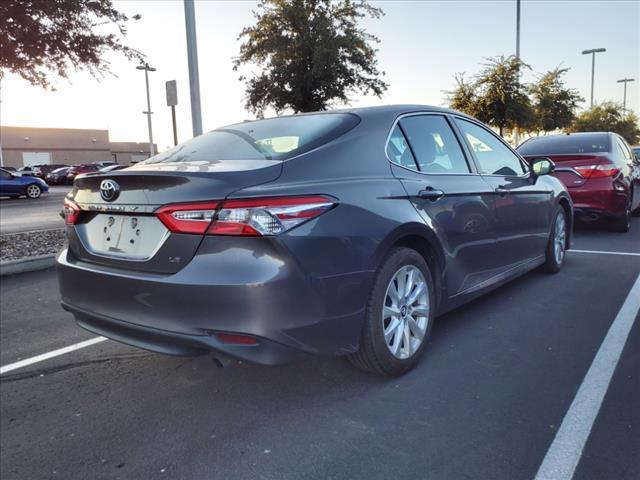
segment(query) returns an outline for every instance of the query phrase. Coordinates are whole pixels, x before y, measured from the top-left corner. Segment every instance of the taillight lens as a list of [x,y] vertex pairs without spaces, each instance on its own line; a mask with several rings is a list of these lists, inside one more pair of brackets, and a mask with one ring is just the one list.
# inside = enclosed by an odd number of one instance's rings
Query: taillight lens
[[578,166],[573,168],[580,173],[583,177],[588,179],[592,178],[596,178],[609,177],[617,175],[621,170],[613,164],[608,162],[606,163],[602,163],[598,165],[592,165]]
[[224,201],[217,215],[215,220],[208,229],[207,234],[220,235],[253,236],[276,235],[287,231],[324,213],[335,205],[331,199],[323,196],[309,196],[307,197],[281,197]]
[[197,203],[168,205],[160,208],[155,212],[160,221],[173,233],[205,234],[215,214],[219,202],[206,202],[204,203]]
[[65,198],[64,200],[62,213],[64,218],[65,224],[70,225],[75,225],[81,213],[80,209],[76,203],[69,199]]
[[306,196],[304,197],[275,197],[224,201],[221,205],[217,202],[180,204],[168,205],[160,208],[154,213],[172,233],[182,233],[241,236],[255,236],[276,235],[287,231],[307,221],[320,215],[336,204],[330,199],[323,196]]

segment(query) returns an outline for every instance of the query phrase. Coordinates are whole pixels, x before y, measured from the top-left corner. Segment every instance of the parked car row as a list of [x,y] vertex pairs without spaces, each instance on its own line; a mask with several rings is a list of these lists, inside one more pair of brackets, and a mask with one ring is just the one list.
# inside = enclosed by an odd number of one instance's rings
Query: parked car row
[[16,197],[23,196],[32,199],[39,198],[43,192],[48,191],[48,185],[71,185],[77,175],[102,171],[111,171],[127,167],[112,161],[99,161],[101,162],[87,163],[73,166],[54,164],[27,166],[18,169],[9,166],[0,168],[0,196]]
[[88,173],[93,173],[107,169],[112,169],[125,168],[125,165],[121,165],[111,161],[105,161],[103,162],[85,163],[72,166],[64,166],[56,169],[47,174],[45,178],[48,183],[53,185],[72,184],[77,175]]

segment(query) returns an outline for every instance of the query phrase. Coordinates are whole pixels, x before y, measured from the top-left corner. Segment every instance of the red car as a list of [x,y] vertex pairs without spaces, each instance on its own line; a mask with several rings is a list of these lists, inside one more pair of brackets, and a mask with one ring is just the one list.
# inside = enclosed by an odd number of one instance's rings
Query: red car
[[638,167],[637,160],[627,142],[620,136],[612,132],[598,133],[587,132],[535,137],[528,139],[516,149],[527,161],[542,157],[550,158],[556,165],[553,175],[564,183],[573,199],[575,216],[587,220],[607,219],[616,231],[625,232],[629,231],[632,212],[640,211],[640,178],[635,174]]
[[76,176],[81,174],[90,173],[94,173],[98,171],[102,166],[95,164],[80,164],[70,167],[67,173],[67,180],[72,183]]

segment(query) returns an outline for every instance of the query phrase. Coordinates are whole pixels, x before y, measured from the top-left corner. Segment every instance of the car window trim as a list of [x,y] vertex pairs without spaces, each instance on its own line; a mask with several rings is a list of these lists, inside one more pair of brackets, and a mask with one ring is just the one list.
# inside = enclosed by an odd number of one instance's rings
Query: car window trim
[[[457,131],[452,124],[450,119],[450,115],[445,112],[416,111],[416,112],[405,113],[396,117],[388,133],[386,141],[384,145],[384,155],[391,164],[409,171],[423,175],[429,175],[440,176],[445,175],[449,176],[466,175],[480,175],[473,160],[470,162],[469,154],[461,142]],[[407,117],[416,116],[426,116],[424,115],[439,116],[443,117],[445,121],[450,128],[459,145],[466,163],[470,171],[467,173],[430,173],[419,170],[418,162],[414,152],[401,125],[399,125],[400,120]],[[405,137],[408,146],[411,150],[414,160],[418,168],[417,170],[410,169],[391,160],[387,153],[387,148],[396,125],[397,125]]]
[[[458,115],[454,115],[455,121],[462,120],[473,124],[483,129],[489,133],[495,138],[497,139],[513,153],[520,163],[524,170],[524,173],[519,175],[507,175],[484,173],[480,173],[482,176],[493,177],[529,178],[531,174],[528,164],[520,154],[507,142],[501,137],[481,123],[471,118],[462,117]],[[464,136],[464,132],[462,132],[462,128],[458,126],[463,134],[463,139],[467,145],[478,167],[478,171],[481,172],[481,165],[475,153]]]

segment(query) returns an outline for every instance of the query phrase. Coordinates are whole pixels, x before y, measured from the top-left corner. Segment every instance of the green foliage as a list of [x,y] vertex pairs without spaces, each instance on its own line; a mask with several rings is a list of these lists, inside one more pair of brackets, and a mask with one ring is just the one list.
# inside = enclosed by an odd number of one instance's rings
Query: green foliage
[[474,116],[480,120],[499,129],[501,136],[505,128],[528,128],[533,122],[533,110],[524,84],[520,82],[521,70],[529,67],[514,56],[507,57],[499,56],[488,60],[480,73],[474,76],[471,83],[466,83],[461,75],[456,77],[457,85],[456,89],[449,93],[449,99],[452,107]]
[[[69,67],[88,70],[95,76],[109,71],[109,62],[104,59],[104,54],[109,50],[119,52],[129,59],[143,59],[141,53],[122,44],[122,38],[126,33],[126,23],[130,18],[115,10],[111,0],[1,0],[0,5],[0,30],[2,37],[0,44],[0,69],[17,74],[34,85],[49,87],[52,73],[66,79]],[[116,33],[94,33],[94,27],[115,26]],[[132,18],[137,20],[141,17],[137,15]]]
[[365,0],[261,0],[258,11],[254,12],[256,24],[246,28],[239,34],[239,39],[244,39],[239,55],[234,61],[234,70],[244,65],[258,65],[263,72],[250,78],[243,75],[239,79],[246,82],[247,109],[260,115],[266,107],[272,107],[277,111],[288,109],[298,112],[324,110],[334,101],[347,102],[349,94],[361,91],[366,94],[370,92],[379,97],[388,88],[387,84],[378,78],[381,74],[377,68],[376,51],[371,45],[380,42],[377,38],[359,27],[358,22],[365,16],[379,18],[383,13],[381,9],[370,6]]
[[453,91],[447,92],[448,96],[449,104],[451,108],[467,114],[474,117],[478,115],[478,110],[479,102],[476,93],[476,89],[473,83],[468,82],[464,77],[464,74],[455,74],[456,87]]
[[640,141],[640,123],[637,115],[631,112],[625,114],[620,105],[610,102],[606,102],[594,106],[578,115],[567,130],[571,132],[597,131],[604,132],[608,131],[617,133],[627,140],[632,146]]
[[571,89],[565,86],[562,77],[569,69],[562,69],[558,68],[551,70],[540,76],[537,81],[529,86],[529,91],[531,95],[534,115],[534,122],[533,126],[534,130],[547,132],[565,128],[571,124],[575,117],[575,112],[579,103],[584,101],[575,89]]

